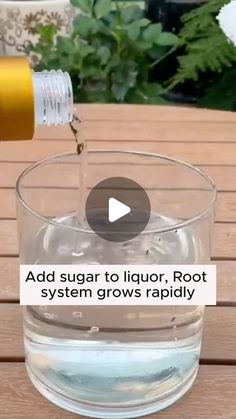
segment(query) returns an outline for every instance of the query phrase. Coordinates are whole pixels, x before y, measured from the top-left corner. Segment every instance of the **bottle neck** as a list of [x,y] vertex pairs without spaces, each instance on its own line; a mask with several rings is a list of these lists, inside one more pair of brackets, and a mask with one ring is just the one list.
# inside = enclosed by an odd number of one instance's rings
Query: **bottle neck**
[[35,125],[61,125],[69,123],[73,120],[73,93],[71,81],[69,74],[66,72],[51,70],[52,71],[34,72],[33,75],[34,103]]

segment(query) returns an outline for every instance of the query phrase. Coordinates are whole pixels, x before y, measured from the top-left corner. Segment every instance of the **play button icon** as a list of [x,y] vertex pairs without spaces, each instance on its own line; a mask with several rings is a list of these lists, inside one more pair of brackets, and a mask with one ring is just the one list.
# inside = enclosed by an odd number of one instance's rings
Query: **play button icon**
[[86,203],[86,218],[89,226],[99,237],[112,242],[120,242],[130,240],[134,238],[144,230],[149,220],[151,211],[149,198],[145,190],[135,181],[124,177],[114,177],[105,179],[97,184],[89,193]]
[[118,220],[131,212],[131,208],[114,198],[109,198],[108,217],[109,222],[114,222]]

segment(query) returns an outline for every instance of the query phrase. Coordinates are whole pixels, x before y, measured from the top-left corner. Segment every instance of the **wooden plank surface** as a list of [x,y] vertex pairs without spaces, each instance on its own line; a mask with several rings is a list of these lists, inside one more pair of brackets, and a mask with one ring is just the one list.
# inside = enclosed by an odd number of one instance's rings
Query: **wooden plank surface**
[[[236,137],[235,130],[235,122],[229,122],[226,131],[224,122],[205,122],[201,124],[197,121],[171,121],[167,122],[162,120],[162,121],[100,121],[83,122],[83,132],[86,139],[98,142],[103,141],[118,141],[122,142],[127,141],[138,142],[153,141],[173,142],[177,141],[184,142],[215,142],[234,142]],[[67,139],[72,137],[71,133],[68,127],[58,128],[52,128],[47,129],[39,128],[36,132],[35,139],[44,140],[46,137],[55,141]]]
[[[203,344],[201,357],[205,362],[210,361],[235,361],[236,365],[235,353],[236,341],[236,324],[235,307],[207,307],[205,319]],[[0,345],[0,359],[8,358],[9,359],[21,359],[24,355],[23,346],[21,308],[18,304],[12,304],[6,303],[4,304],[0,304],[0,316],[1,320],[0,327],[0,334],[1,338]]]
[[[199,167],[207,173],[214,181],[216,185],[219,192],[236,192],[236,166],[209,166],[199,165]],[[17,178],[29,165],[28,161],[24,163],[4,162],[0,162],[0,188],[15,188]],[[140,178],[143,176],[141,171]],[[153,182],[155,183],[155,178]]]
[[[84,122],[83,132],[90,149],[109,149],[136,150],[164,154],[198,165],[214,180],[219,191],[212,254],[218,269],[218,307],[207,307],[202,349],[200,373],[192,390],[179,402],[169,409],[151,417],[163,419],[235,419],[236,403],[234,395],[236,390],[236,306],[236,140],[236,113],[201,110],[191,108],[121,105],[78,105],[79,113]],[[37,141],[17,143],[1,142],[0,148],[0,330],[0,418],[5,419],[56,419],[78,417],[58,409],[47,401],[34,390],[26,375],[23,363],[24,354],[23,349],[21,308],[16,303],[19,297],[16,223],[15,196],[14,189],[17,177],[30,163],[53,154],[68,151],[74,152],[75,145],[68,127],[40,127],[36,132]],[[160,186],[153,175],[155,166],[151,164],[139,169],[141,185],[144,179],[143,174],[150,179],[149,184],[151,188]],[[98,167],[93,166],[94,179],[98,172],[104,174],[110,170],[109,163],[105,161]],[[166,188],[172,185],[175,176],[170,174]],[[48,186],[56,186],[54,180],[49,179]],[[127,173],[127,166],[121,170]]]
[[[225,142],[212,144],[204,142],[200,144],[196,142],[176,142],[172,143],[156,141],[152,142],[144,140],[139,143],[133,142],[127,140],[122,143],[118,140],[114,141],[87,141],[88,149],[94,150],[98,149],[119,150],[136,150],[164,155],[188,162],[195,165],[235,165],[236,143],[229,143]],[[4,142],[1,146],[0,162],[15,162],[32,162],[46,157],[53,154],[59,154],[65,152],[75,152],[75,142],[69,139],[66,141],[41,141],[19,142]]]
[[[78,104],[75,108],[83,121],[94,121],[98,122],[103,121],[119,121],[120,124],[124,121],[129,123],[133,121],[140,121],[144,122],[146,121],[163,122],[167,123],[172,122],[201,122],[199,123],[211,122],[216,124],[220,122],[227,123],[236,123],[236,116],[234,112],[219,111],[203,109],[197,109],[193,107],[165,106],[148,105],[146,106],[123,104],[120,105],[114,104],[105,105],[101,104]],[[48,131],[48,127],[41,127],[44,131],[44,139]]]
[[[236,391],[236,366],[222,366],[202,365],[200,368],[199,374],[193,387],[184,397],[184,398],[168,409],[162,412],[150,416],[150,419],[235,419],[236,403],[235,393]],[[51,419],[76,419],[83,418],[62,410],[54,406],[43,398],[32,386],[26,374],[25,368],[22,363],[2,363],[0,371],[1,392],[0,401],[0,419],[10,418],[19,419],[40,419],[44,418]]]

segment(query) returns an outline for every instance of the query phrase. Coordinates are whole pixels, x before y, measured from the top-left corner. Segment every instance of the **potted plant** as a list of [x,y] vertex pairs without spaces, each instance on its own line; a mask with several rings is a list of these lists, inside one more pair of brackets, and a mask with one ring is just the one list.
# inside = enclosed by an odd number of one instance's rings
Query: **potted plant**
[[153,66],[164,60],[170,49],[174,47],[178,41],[178,37],[163,30],[161,23],[153,23],[145,17],[142,8],[135,4],[116,2],[114,11],[114,3],[110,0],[72,0],[72,4],[83,12],[77,15],[74,21],[73,30],[70,36],[65,37],[59,36],[54,26],[38,26],[40,37],[39,42],[29,44],[26,50],[34,64],[36,69],[51,68],[59,68],[70,73],[73,83],[76,102],[118,102],[141,103],[162,103],[162,87],[158,82],[150,84],[150,71]]

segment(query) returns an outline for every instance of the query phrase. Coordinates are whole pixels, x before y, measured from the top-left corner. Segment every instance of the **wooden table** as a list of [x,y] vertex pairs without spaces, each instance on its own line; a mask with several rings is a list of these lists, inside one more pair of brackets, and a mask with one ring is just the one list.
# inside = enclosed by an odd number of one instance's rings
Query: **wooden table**
[[[215,234],[212,256],[218,267],[218,306],[207,308],[200,372],[192,390],[180,401],[165,411],[152,417],[158,419],[236,419],[236,231],[236,114],[176,107],[154,107],[103,105],[80,105],[80,114],[84,122],[84,132],[90,148],[117,148],[142,150],[156,152],[178,158],[200,166],[215,180],[218,190],[218,202],[216,215]],[[77,417],[54,406],[42,397],[31,385],[25,371],[22,337],[21,312],[18,302],[18,273],[17,240],[15,215],[15,194],[14,189],[17,176],[32,162],[56,153],[75,149],[69,130],[65,128],[39,128],[36,134],[37,141],[18,143],[0,143],[0,303],[0,419],[57,419]]]

